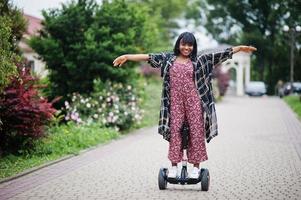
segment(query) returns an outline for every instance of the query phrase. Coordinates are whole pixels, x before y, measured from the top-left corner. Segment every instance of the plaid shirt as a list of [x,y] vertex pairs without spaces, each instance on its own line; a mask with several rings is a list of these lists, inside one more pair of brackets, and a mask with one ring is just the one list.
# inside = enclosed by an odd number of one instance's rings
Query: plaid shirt
[[[194,75],[193,80],[196,86],[204,110],[205,128],[206,138],[208,144],[213,137],[217,136],[218,132],[217,120],[214,101],[211,82],[212,76],[212,71],[214,66],[219,64],[225,61],[230,58],[232,58],[233,52],[232,48],[228,48],[220,52],[214,53],[209,53],[203,54],[198,56],[197,59],[192,61],[194,69]],[[149,63],[152,67],[157,68],[161,68],[161,75],[163,79],[163,84],[161,100],[160,117],[159,122],[158,131],[168,142],[170,139],[170,81],[169,70],[176,58],[176,56],[172,53],[166,53],[153,53],[149,54]]]

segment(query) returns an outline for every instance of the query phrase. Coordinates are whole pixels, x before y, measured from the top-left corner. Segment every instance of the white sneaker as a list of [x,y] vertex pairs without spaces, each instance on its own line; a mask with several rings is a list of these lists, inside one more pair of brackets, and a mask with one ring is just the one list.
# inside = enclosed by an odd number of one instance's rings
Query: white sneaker
[[176,178],[177,174],[177,170],[178,172],[177,167],[178,166],[172,166],[172,167],[168,169],[168,178]]
[[199,169],[197,167],[193,167],[193,168],[188,174],[188,178],[193,179],[198,179],[199,177]]

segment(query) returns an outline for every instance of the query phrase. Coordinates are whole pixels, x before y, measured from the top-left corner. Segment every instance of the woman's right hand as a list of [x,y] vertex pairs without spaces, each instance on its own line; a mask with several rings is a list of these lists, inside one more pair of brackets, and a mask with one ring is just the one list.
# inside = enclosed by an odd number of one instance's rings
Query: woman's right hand
[[113,66],[116,67],[114,66],[121,67],[128,59],[126,55],[124,55],[117,57],[113,62]]

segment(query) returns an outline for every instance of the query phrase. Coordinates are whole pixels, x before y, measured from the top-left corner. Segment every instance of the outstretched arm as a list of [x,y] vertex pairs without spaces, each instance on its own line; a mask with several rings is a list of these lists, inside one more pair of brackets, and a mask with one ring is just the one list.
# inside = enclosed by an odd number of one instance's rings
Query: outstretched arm
[[121,67],[125,62],[130,61],[138,61],[136,62],[143,61],[148,61],[149,59],[149,55],[147,54],[124,54],[126,55],[122,55],[116,58],[113,62],[113,66]]
[[231,49],[233,49],[233,53],[238,53],[236,52],[242,51],[248,53],[252,53],[252,52],[257,50],[256,48],[252,46],[248,46],[240,45],[241,46],[236,46]]
[[222,51],[210,54],[206,54],[205,57],[206,55],[207,60],[212,60],[212,62],[213,66],[217,65],[223,62],[232,57],[233,54],[238,52],[241,51],[248,53],[250,53],[258,49],[255,49],[257,48],[251,46],[239,45],[240,46],[231,47],[233,48],[228,48]]

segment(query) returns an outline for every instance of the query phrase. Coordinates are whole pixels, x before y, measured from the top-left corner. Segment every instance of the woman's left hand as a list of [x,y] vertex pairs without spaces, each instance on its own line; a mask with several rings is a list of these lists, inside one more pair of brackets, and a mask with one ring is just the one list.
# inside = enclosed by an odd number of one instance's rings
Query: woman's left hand
[[248,46],[240,45],[241,46],[237,46],[233,47],[233,52],[235,53],[241,51],[248,53],[252,53],[252,52],[257,50],[258,49],[252,46]]

